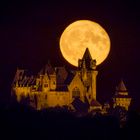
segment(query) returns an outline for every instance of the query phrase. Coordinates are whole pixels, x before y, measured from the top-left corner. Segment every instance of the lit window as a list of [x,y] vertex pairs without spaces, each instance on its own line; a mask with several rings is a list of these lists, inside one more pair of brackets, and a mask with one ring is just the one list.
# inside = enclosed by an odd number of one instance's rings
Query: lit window
[[75,98],[80,98],[80,92],[79,88],[75,87],[72,91],[72,97]]

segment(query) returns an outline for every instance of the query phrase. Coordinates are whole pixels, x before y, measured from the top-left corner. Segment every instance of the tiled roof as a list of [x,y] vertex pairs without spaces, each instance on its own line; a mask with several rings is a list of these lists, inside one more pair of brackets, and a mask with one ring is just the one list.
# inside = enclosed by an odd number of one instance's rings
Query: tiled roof
[[117,88],[115,89],[118,91],[123,91],[121,92],[126,91],[127,91],[127,90],[123,81],[124,80],[121,80]]
[[64,82],[66,79],[68,75],[68,73],[65,67],[57,67],[55,68],[56,70],[56,79],[57,77],[56,81],[57,79],[57,84],[64,84]]
[[18,81],[18,84],[23,85],[25,86],[30,84],[34,82],[32,81],[36,78],[32,75],[32,73],[27,70],[19,69],[17,69],[17,71],[15,75],[15,77],[13,83],[14,84],[16,84]]
[[73,79],[75,75],[74,73],[69,72],[67,77],[64,83],[67,85],[69,85]]

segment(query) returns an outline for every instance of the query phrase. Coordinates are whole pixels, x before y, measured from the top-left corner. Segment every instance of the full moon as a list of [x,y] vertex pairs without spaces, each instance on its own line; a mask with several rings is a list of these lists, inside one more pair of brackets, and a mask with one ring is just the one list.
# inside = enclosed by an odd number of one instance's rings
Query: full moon
[[87,48],[88,48],[92,57],[92,59],[95,59],[97,63],[96,64],[98,65],[102,63],[107,57],[109,53],[110,49],[110,40],[108,35],[104,28],[99,25],[98,23],[88,20],[80,20],[76,21],[71,24],[65,29],[60,38],[60,49],[63,56],[69,63],[75,66],[78,66],[78,59],[82,59],[83,56],[86,49]]

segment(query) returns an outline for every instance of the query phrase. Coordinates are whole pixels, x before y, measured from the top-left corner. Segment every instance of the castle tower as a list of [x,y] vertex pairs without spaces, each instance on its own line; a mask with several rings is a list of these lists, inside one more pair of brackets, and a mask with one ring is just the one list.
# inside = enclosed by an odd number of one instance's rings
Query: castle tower
[[78,63],[78,67],[80,72],[81,79],[85,87],[85,91],[87,92],[87,96],[90,102],[92,99],[96,100],[96,77],[98,73],[98,71],[96,69],[96,60],[93,60],[90,53],[88,48],[86,48],[86,50],[84,54],[82,59],[79,59]]
[[116,106],[124,107],[127,111],[129,107],[131,102],[131,98],[128,94],[128,92],[122,79],[119,84],[116,88],[116,92],[114,97],[113,98],[113,103],[114,101],[113,105],[114,109]]
[[50,63],[49,61],[45,66],[45,68],[44,66],[38,74],[40,77],[39,79],[41,83],[42,87],[44,91],[53,90],[57,89],[56,88],[56,74],[55,70]]

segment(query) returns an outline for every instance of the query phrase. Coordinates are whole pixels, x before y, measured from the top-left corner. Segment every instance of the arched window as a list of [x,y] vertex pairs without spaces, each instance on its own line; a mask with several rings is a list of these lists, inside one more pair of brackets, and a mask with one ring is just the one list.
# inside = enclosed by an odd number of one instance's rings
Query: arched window
[[72,98],[80,98],[80,92],[79,88],[75,87],[72,91]]

